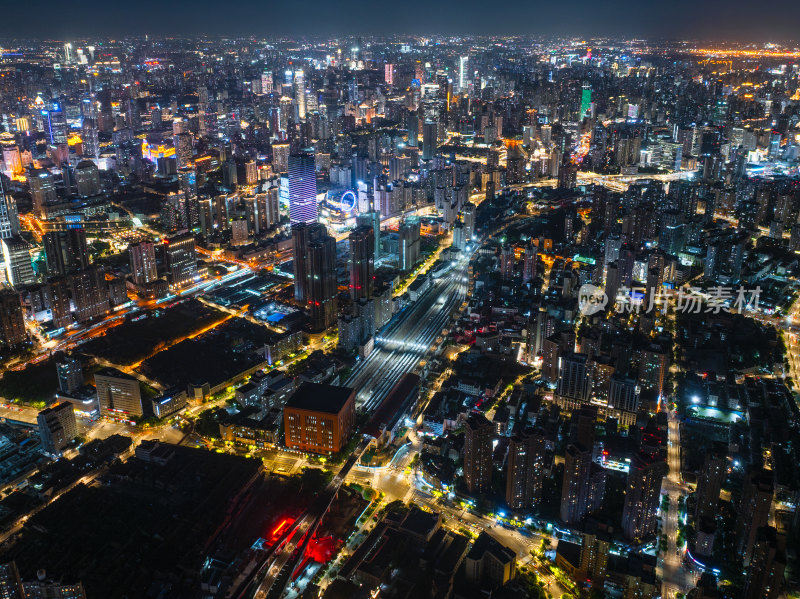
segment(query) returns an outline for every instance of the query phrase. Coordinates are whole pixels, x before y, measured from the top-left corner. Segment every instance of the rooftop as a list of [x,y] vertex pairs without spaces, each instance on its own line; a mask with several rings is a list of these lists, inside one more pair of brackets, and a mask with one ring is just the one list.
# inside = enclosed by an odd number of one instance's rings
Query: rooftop
[[351,388],[318,383],[304,382],[286,403],[286,407],[334,414],[339,412],[353,395],[355,391]]

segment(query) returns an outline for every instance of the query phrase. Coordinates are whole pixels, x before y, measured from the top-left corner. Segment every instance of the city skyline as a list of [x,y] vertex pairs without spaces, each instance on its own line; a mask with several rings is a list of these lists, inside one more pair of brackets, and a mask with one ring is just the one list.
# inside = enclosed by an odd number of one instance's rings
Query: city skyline
[[[741,4],[655,7],[619,1],[596,8],[580,0],[569,7],[446,5],[382,7],[302,5],[261,6],[282,34],[224,37],[226,27],[259,27],[252,5],[139,6],[136,13],[112,7],[77,7],[59,22],[73,38],[6,41],[0,59],[0,594],[11,599],[136,597],[274,599],[485,599],[793,599],[800,589],[800,50],[791,42],[731,42],[735,28],[757,39],[769,12],[743,22]],[[671,29],[675,11],[685,12],[686,28],[712,21],[724,42],[649,38],[652,28]],[[625,37],[556,37],[562,9],[593,28],[621,27]],[[168,26],[172,35],[113,37],[108,28],[124,20],[130,31]],[[335,30],[344,20],[360,23],[360,34],[312,37],[312,29]],[[530,35],[488,35],[514,20]],[[203,21],[216,35],[179,35]],[[549,37],[531,36],[533,12]],[[484,35],[468,35],[470,19],[481,19]],[[414,20],[414,36],[397,33],[405,18]],[[306,38],[290,35],[294,22],[303,22]],[[93,36],[79,37],[77,18]],[[392,35],[366,34],[385,25]]]

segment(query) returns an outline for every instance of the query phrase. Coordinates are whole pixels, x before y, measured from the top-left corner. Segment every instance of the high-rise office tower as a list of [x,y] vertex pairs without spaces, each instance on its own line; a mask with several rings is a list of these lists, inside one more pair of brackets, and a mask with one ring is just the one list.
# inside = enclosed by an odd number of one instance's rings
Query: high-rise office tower
[[288,173],[289,167],[290,149],[290,145],[285,143],[272,144],[272,161],[273,171],[276,173]]
[[351,296],[355,299],[363,298],[368,299],[372,296],[372,292],[374,285],[374,234],[372,226],[359,226],[351,232],[349,236],[350,258],[349,263]]
[[29,243],[19,236],[12,236],[12,237],[0,239],[0,247],[5,266],[5,276],[7,283],[13,286],[29,285],[35,282],[35,275],[32,266],[30,251],[31,247]]
[[108,290],[104,273],[100,268],[94,267],[72,273],[68,278],[75,310],[76,319],[81,323],[106,313],[109,308]]
[[66,394],[70,394],[84,385],[84,379],[81,360],[77,356],[65,355],[56,361],[56,367],[60,391]]
[[19,175],[24,173],[20,151],[19,147],[16,145],[3,145],[2,149],[3,155],[3,162],[5,165],[5,171],[13,175]]
[[592,100],[592,91],[591,87],[589,83],[584,83],[582,86],[580,110],[579,119],[584,119],[591,110]]
[[101,190],[99,175],[99,170],[94,162],[87,160],[83,160],[75,167],[75,182],[78,194],[82,197],[91,197],[99,194]]
[[467,90],[468,84],[470,80],[470,76],[468,71],[469,63],[469,56],[460,56],[459,59],[458,88],[458,93],[465,93]]
[[398,266],[400,270],[406,272],[412,270],[416,265],[419,260],[420,252],[420,229],[421,227],[419,217],[415,216],[404,218],[399,227],[398,255]]
[[273,93],[273,76],[272,71],[264,71],[261,75],[261,88],[262,94],[268,95]]
[[28,341],[24,320],[23,310],[20,295],[19,293],[11,289],[2,289],[0,292],[0,350],[4,351],[10,349],[18,348]]
[[470,493],[482,493],[490,489],[492,472],[492,459],[494,428],[491,422],[482,414],[470,414],[465,423],[464,450],[464,457],[463,472],[467,488]]
[[0,239],[8,238],[20,233],[19,219],[16,202],[12,196],[6,192],[5,182],[3,181],[4,175],[0,174]]
[[180,235],[176,235],[165,240],[165,246],[166,264],[168,279],[171,286],[176,287],[182,287],[192,282],[197,274],[197,262],[194,236],[190,233]]
[[152,131],[160,131],[163,127],[163,113],[161,107],[155,104],[150,110],[150,114],[151,128]]
[[53,455],[60,455],[61,451],[79,434],[73,406],[70,402],[62,402],[39,412],[37,420],[43,451]]
[[668,469],[665,461],[658,454],[639,452],[632,458],[629,471],[622,516],[622,528],[626,538],[630,540],[643,540],[655,533],[662,480]]
[[419,140],[419,115],[417,111],[410,111],[408,115],[408,146],[412,148],[417,148]]
[[185,217],[184,221],[188,229],[192,229],[196,227],[200,224],[200,203],[198,199],[197,182],[197,171],[192,167],[186,166],[178,170],[178,180],[179,190],[183,195],[185,211]]
[[305,260],[306,264],[306,302],[309,312],[310,325],[313,331],[321,331],[333,326],[336,322],[337,307],[336,302],[337,284],[336,261],[336,240],[327,234],[309,243]]
[[180,168],[191,166],[193,155],[193,141],[191,133],[187,131],[174,134],[173,137],[173,143],[175,150],[175,154],[177,162],[177,167]]
[[43,237],[47,268],[49,276],[55,276],[68,274],[77,270],[88,268],[89,264],[89,258],[85,230],[81,227],[71,227],[63,230],[45,233]]
[[510,436],[507,462],[506,485],[506,501],[512,510],[526,510],[534,505],[540,499],[546,464],[546,440],[542,435],[532,430],[527,430]]
[[438,143],[437,140],[437,123],[428,121],[423,124],[423,136],[422,159],[425,160],[431,160],[435,155]]
[[475,222],[476,206],[470,202],[466,202],[463,206],[462,213],[462,219],[465,231],[464,230],[464,235],[467,242],[472,241],[475,234]]
[[97,159],[100,154],[100,148],[98,132],[98,126],[96,118],[92,117],[84,117],[82,122],[81,133],[82,137],[83,154],[85,157]]
[[68,129],[65,115],[58,104],[54,104],[53,108],[45,113],[45,130],[50,144],[57,145],[67,143],[67,133]]
[[775,527],[763,526],[757,532],[743,592],[742,599],[777,599],[783,590],[784,578],[787,563],[786,558],[786,536],[777,533]]
[[372,207],[369,211],[358,214],[357,219],[357,226],[367,226],[373,229],[374,251],[374,256],[376,260],[380,255],[380,212],[376,210]]
[[45,169],[30,169],[27,179],[31,194],[34,212],[37,217],[42,218],[47,216],[46,207],[57,202],[58,198],[56,190],[55,179],[51,173]]
[[304,72],[301,68],[295,71],[294,78],[294,89],[295,101],[297,108],[298,116],[300,120],[304,120],[306,116],[306,96]]
[[744,481],[736,526],[737,551],[746,567],[750,562],[759,529],[767,525],[773,497],[774,489],[772,472],[759,469],[752,469]]
[[144,285],[154,281],[158,278],[154,244],[148,241],[128,245],[128,249],[132,279],[138,285]]
[[294,284],[295,300],[303,305],[306,305],[306,295],[307,275],[306,260],[309,244],[322,238],[327,236],[327,229],[320,223],[306,223],[300,222],[292,226],[293,267],[294,275]]
[[315,166],[313,154],[307,153],[289,155],[288,163],[289,209],[291,223],[311,223],[316,222],[318,215],[318,209],[316,197],[317,192]]

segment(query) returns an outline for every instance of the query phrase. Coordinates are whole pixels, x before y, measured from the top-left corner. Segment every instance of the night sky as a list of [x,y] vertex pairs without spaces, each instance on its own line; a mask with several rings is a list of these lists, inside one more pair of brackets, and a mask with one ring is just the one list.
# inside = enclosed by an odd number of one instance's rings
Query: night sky
[[439,0],[356,0],[348,3],[331,0],[191,0],[110,0],[106,2],[79,0],[44,0],[34,3],[1,1],[0,36],[66,39],[81,35],[168,34],[252,34],[265,36],[315,34],[350,35],[375,33],[456,34],[616,35],[707,40],[779,41],[800,39],[800,0],[777,0],[759,3],[747,0],[516,0],[493,2],[482,0],[443,1]]

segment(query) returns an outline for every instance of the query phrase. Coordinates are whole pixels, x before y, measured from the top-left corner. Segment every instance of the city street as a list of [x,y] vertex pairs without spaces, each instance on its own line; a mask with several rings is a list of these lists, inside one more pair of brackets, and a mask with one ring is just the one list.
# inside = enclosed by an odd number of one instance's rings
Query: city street
[[668,446],[668,459],[669,473],[664,479],[662,485],[662,494],[666,494],[669,498],[670,504],[666,514],[662,513],[663,533],[667,536],[668,546],[666,552],[661,554],[659,562],[661,570],[662,586],[662,595],[664,599],[674,599],[677,592],[686,593],[694,586],[695,576],[683,566],[682,561],[685,554],[685,546],[677,546],[678,522],[679,513],[678,498],[689,493],[689,487],[681,480],[680,441],[679,420],[675,413],[670,412],[669,419]]

